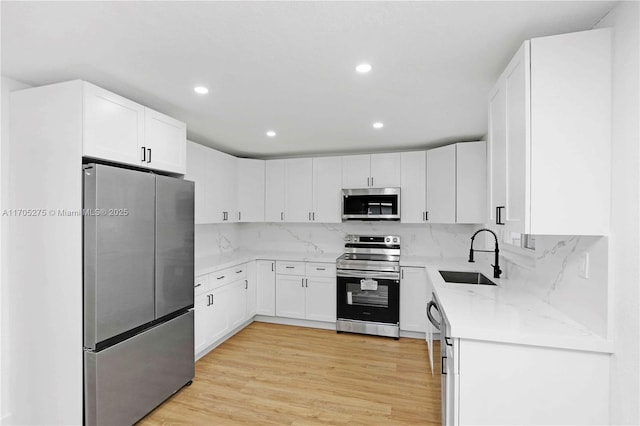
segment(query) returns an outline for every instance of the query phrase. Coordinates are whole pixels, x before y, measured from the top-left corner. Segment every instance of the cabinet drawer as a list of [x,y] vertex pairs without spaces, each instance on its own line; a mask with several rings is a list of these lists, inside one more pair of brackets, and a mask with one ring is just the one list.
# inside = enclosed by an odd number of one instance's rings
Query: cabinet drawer
[[223,269],[213,273],[209,274],[209,285],[210,289],[215,289],[227,284],[235,281],[241,279],[245,279],[247,275],[246,268],[246,263],[244,264],[240,264],[233,267]]
[[198,276],[195,278],[194,287],[194,292],[195,296],[197,296],[209,290],[209,274],[205,274],[203,275]]
[[306,276],[331,277],[336,277],[336,268],[335,263],[326,263],[306,262]]
[[276,273],[286,275],[296,275],[305,276],[305,262],[300,262],[276,261]]

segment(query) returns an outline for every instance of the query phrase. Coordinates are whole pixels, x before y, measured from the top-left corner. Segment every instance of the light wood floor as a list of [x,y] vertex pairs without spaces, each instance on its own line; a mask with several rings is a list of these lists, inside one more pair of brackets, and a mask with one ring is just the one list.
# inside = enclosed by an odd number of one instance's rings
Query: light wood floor
[[433,377],[430,371],[425,340],[402,338],[397,341],[393,339],[344,333],[338,334],[333,331],[254,322],[196,363],[196,375],[192,385],[183,389],[141,421],[139,425],[173,425],[282,424],[297,425],[310,424],[387,425],[391,424],[440,425],[440,373],[437,365]]

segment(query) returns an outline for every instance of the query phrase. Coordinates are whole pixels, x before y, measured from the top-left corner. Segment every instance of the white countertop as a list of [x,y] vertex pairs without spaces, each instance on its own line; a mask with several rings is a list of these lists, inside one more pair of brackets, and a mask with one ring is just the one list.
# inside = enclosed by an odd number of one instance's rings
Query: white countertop
[[343,253],[310,253],[294,252],[272,251],[266,252],[260,251],[241,250],[219,254],[200,256],[195,258],[195,275],[198,276],[216,271],[254,260],[279,260],[315,262],[326,263],[335,263],[336,259]]
[[[492,266],[485,262],[468,263],[465,259],[444,260],[435,258],[415,257],[402,260],[402,266],[425,266],[439,303],[450,325],[450,337],[488,341],[610,353],[614,351],[612,342],[594,333],[584,326],[552,306],[544,302],[524,288],[510,284],[508,279],[494,279]],[[438,270],[467,271],[481,272],[498,285],[495,286],[445,283]]]
[[[508,279],[493,279],[491,266],[485,262],[469,263],[464,259],[445,259],[430,257],[402,256],[400,261],[401,267],[425,267],[440,305],[450,325],[450,337],[507,343],[611,353],[613,346],[612,342],[596,334],[557,309],[541,300],[523,288],[510,284]],[[332,263],[343,253],[311,253],[272,251],[267,252],[259,251],[241,250],[220,254],[197,257],[195,264],[196,276],[213,272],[253,260],[278,260]],[[497,284],[493,286],[445,283],[437,270],[470,271],[481,272]]]

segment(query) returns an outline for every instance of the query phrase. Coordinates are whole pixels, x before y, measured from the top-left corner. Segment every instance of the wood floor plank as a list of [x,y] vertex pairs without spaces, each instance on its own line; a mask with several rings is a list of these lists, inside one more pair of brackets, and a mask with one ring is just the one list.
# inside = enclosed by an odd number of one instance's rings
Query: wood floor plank
[[[138,423],[145,426],[174,425],[372,425],[440,425],[440,374],[431,375],[426,345],[423,340],[402,338],[398,340],[345,333],[338,334],[334,331],[255,322],[196,362],[196,376],[192,385],[183,389]],[[435,354],[439,351],[436,341]],[[439,372],[439,364],[433,370]]]

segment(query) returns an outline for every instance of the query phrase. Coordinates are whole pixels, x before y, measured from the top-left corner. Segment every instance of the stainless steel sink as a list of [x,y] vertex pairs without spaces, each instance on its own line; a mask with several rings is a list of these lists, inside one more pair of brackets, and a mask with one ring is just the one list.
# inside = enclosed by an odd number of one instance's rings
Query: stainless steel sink
[[480,273],[474,272],[452,271],[444,271],[440,270],[439,273],[443,278],[445,282],[452,283],[474,284],[477,285],[497,285],[484,275]]

